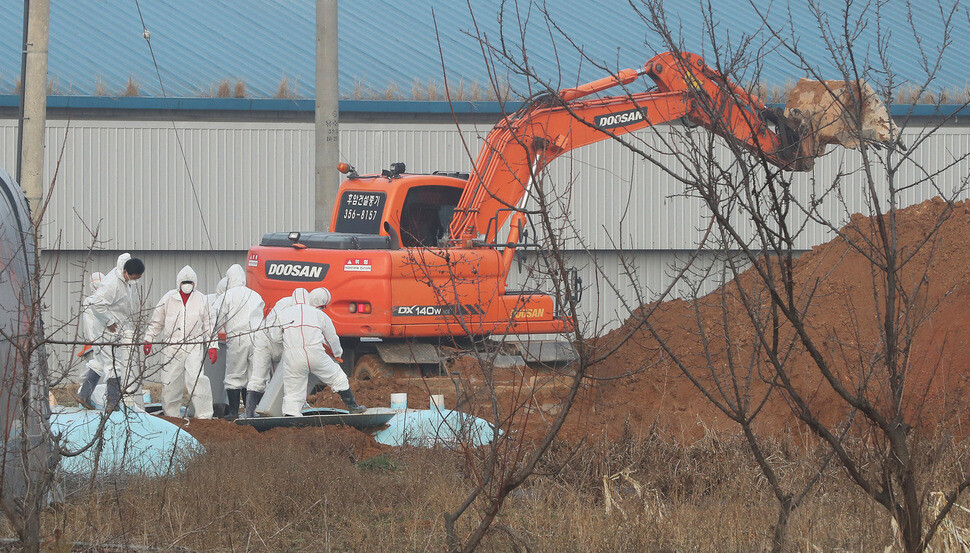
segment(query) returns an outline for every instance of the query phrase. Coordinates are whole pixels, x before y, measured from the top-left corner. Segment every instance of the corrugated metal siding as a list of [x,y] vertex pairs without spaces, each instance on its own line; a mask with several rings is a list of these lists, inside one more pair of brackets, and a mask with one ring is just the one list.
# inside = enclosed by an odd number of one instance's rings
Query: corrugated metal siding
[[[92,231],[98,227],[101,247],[123,247],[166,250],[245,249],[262,235],[263,229],[310,228],[313,218],[312,124],[296,124],[283,127],[269,123],[179,123],[177,134],[170,123],[73,121],[67,133],[64,121],[51,121],[47,133],[46,181],[57,171],[58,178],[46,219],[57,226],[44,234],[44,248],[85,249],[92,246]],[[0,146],[10,168],[15,166],[12,153],[16,151],[16,123],[4,120]],[[58,169],[57,165],[63,142],[64,156]]]
[[[342,97],[355,97],[355,86],[382,94],[392,82],[407,97],[415,79],[443,84],[442,64],[453,87],[462,79],[487,85],[490,69],[499,81],[510,80],[519,95],[530,93],[522,79],[497,65],[487,68],[475,37],[476,29],[497,44],[502,20],[511,51],[523,35],[530,69],[556,89],[599,78],[607,71],[639,66],[664,47],[626,0],[598,1],[594,6],[587,0],[546,2],[480,0],[473,3],[474,21],[466,3],[443,0],[356,0],[339,2],[339,87]],[[242,80],[253,97],[273,97],[284,76],[300,96],[314,96],[315,1],[311,0],[268,1],[264,0],[157,0],[140,3],[168,96],[206,95],[222,79]],[[51,8],[50,76],[58,89],[77,94],[93,95],[99,79],[111,94],[119,94],[131,75],[139,84],[142,95],[160,96],[161,92],[135,3],[116,0],[53,0]],[[887,53],[902,80],[920,80],[920,51],[909,25],[909,9],[924,49],[934,53],[943,39],[937,2],[879,2],[880,26],[893,32]],[[23,7],[22,2],[1,2],[0,7],[0,36],[7,37],[0,48],[0,91],[12,88],[19,74]],[[663,5],[669,24],[686,49],[703,55],[712,49],[701,15],[702,5],[695,0],[666,0]],[[762,21],[745,1],[712,3],[719,46],[739,43],[741,35],[757,33]],[[968,82],[964,68],[970,65],[970,39],[966,19],[956,16],[957,26],[946,38],[952,41],[933,87],[963,88]],[[754,2],[783,33],[788,21],[812,22],[807,2]],[[799,28],[799,44],[809,61],[819,66],[827,78],[834,78],[829,56],[812,23]],[[781,48],[766,52],[757,60],[764,64],[762,80],[780,85],[797,79]],[[875,50],[876,7],[871,3],[855,3],[852,14],[867,20],[856,41],[859,55]],[[825,0],[818,3],[836,28],[844,0]],[[541,10],[547,10],[558,29],[547,26]],[[944,12],[954,4],[944,1]]]
[[[633,310],[643,304],[653,301],[674,282],[674,277],[692,256],[694,252],[674,251],[599,251],[595,252],[570,252],[565,256],[568,266],[576,267],[585,289],[579,307],[580,321],[588,335],[598,335],[616,328],[630,316]],[[547,292],[551,291],[548,281],[529,280],[529,268],[536,258],[530,254],[523,264],[524,270],[520,272],[514,264],[509,277],[509,289],[537,289]],[[690,297],[693,286],[700,295],[715,289],[718,285],[715,278],[699,283],[689,277],[676,283],[668,297]],[[718,270],[724,266],[719,253],[713,252],[701,252],[694,260],[691,267]]]
[[[244,250],[270,230],[311,228],[313,200],[312,126],[302,123],[179,123],[180,145],[170,124],[159,122],[72,121],[59,168],[56,161],[67,129],[63,121],[53,121],[48,129],[46,179],[58,171],[57,184],[46,218],[50,223],[44,234],[44,249],[82,250],[92,246],[96,229],[99,248],[124,247],[159,250]],[[564,236],[583,237],[568,243],[572,249],[689,250],[695,248],[709,221],[701,200],[683,197],[684,187],[674,176],[611,141],[603,141],[554,161],[546,182],[563,195],[563,204],[575,226],[574,234],[564,229]],[[363,173],[374,173],[396,161],[404,161],[411,173],[470,169],[472,162],[465,149],[477,152],[486,130],[470,127],[457,131],[452,124],[359,124],[341,126],[341,156]],[[832,149],[811,173],[794,175],[792,188],[804,203],[840,177],[845,208],[833,193],[820,208],[826,220],[841,226],[850,213],[866,211],[864,180],[857,151]],[[964,127],[945,127],[927,139],[902,166],[898,183],[913,183],[945,168],[946,164],[970,152],[970,135]],[[970,161],[963,160],[939,175],[899,193],[902,207],[959,187],[970,170]],[[11,120],[0,122],[0,149],[7,167],[13,168],[16,132]],[[831,233],[819,222],[810,222],[796,244],[804,250],[830,239]],[[657,154],[654,159],[676,174],[684,174],[673,155]],[[636,137],[654,149],[663,146],[657,135],[643,132]],[[916,143],[914,132],[906,132],[906,141]]]
[[[199,215],[171,124],[155,122],[75,121],[71,125],[58,176],[58,188],[47,216],[44,236],[47,261],[57,263],[51,293],[51,313],[55,325],[70,321],[79,300],[79,285],[85,275],[79,261],[93,241],[88,229],[100,227],[98,248],[112,251],[95,254],[93,266],[103,269],[112,266],[118,249],[153,250],[143,254],[149,267],[147,283],[160,295],[183,264],[192,264],[199,273],[204,289],[211,289],[230,264],[245,260],[245,250],[265,232],[309,228],[312,217],[312,128],[306,123],[179,123],[179,132],[203,209]],[[570,241],[570,248],[593,250],[606,274],[598,277],[583,251],[570,252],[590,288],[583,306],[585,315],[608,327],[623,319],[621,298],[636,298],[635,285],[656,293],[670,280],[671,266],[694,248],[708,221],[700,201],[680,197],[683,188],[673,177],[612,143],[601,142],[556,161],[551,170],[552,181],[575,182],[569,204],[580,240]],[[396,161],[406,161],[410,171],[467,170],[472,166],[460,137],[476,152],[487,129],[468,127],[459,132],[452,124],[343,124],[341,131],[341,156],[364,173],[378,171]],[[947,161],[970,152],[970,127],[945,127],[922,144],[900,175],[901,182],[914,182],[922,173],[938,171]],[[812,174],[798,177],[795,188],[806,199],[814,187],[829,184],[840,170],[850,172],[841,189],[849,212],[866,211],[860,177],[850,171],[858,165],[858,153],[833,151]],[[53,174],[66,127],[64,121],[52,121],[47,138],[47,179]],[[7,168],[14,168],[16,128],[12,121],[0,121],[0,158]],[[949,192],[970,174],[970,163],[962,161],[936,180],[939,187]],[[831,238],[822,224],[811,223],[797,245],[804,250]],[[903,207],[938,194],[932,184],[925,183],[900,194]],[[624,248],[637,272],[632,282],[621,273],[616,248]],[[842,223],[847,212],[831,200],[823,212],[828,220]],[[602,282],[605,275],[617,282],[622,294],[616,297]],[[201,228],[204,216],[212,245]],[[704,259],[713,259],[716,254],[704,251]],[[656,137],[640,136],[645,143]]]
[[[567,158],[557,160],[550,169],[549,180],[556,192],[570,194],[569,213],[575,224],[575,234],[582,237],[588,249],[607,250],[620,246],[630,249],[688,250],[697,246],[710,220],[707,210],[699,199],[684,198],[685,187],[675,177],[613,142],[605,141],[573,152]],[[903,162],[897,175],[896,187],[914,185],[898,194],[899,207],[904,207],[941,194],[949,195],[962,186],[970,170],[970,161],[959,158],[970,155],[970,137],[965,128],[948,128],[939,130],[913,151],[912,157]],[[867,212],[865,174],[861,170],[861,157],[858,151],[830,148],[829,153],[819,160],[813,172],[792,175],[792,188],[800,201],[807,204],[813,194],[820,195],[836,180],[840,181],[844,207],[836,194],[830,192],[819,210],[825,220],[839,226],[845,224],[852,213]],[[809,222],[795,245],[801,250],[832,239],[832,233],[821,223]],[[654,154],[654,160],[676,174],[684,174],[675,155]],[[654,151],[662,152],[666,149],[655,134],[644,133],[637,136]],[[875,164],[877,188],[884,199],[887,193],[884,172]],[[904,142],[915,144],[917,130],[904,132]],[[793,226],[803,223],[805,217],[793,212],[789,222]],[[579,241],[569,241],[569,248],[581,248]],[[570,183],[576,183],[570,190],[564,187]],[[739,214],[740,226],[745,226]]]

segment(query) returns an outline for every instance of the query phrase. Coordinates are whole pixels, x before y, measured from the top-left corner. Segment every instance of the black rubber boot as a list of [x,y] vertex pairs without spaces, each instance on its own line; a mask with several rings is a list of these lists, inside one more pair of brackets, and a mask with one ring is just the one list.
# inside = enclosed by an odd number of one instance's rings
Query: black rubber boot
[[221,419],[225,416],[227,408],[227,404],[217,403],[213,403],[213,419]]
[[358,414],[365,411],[366,407],[357,404],[352,391],[350,389],[337,392],[347,407],[348,411],[352,414]]
[[85,375],[81,388],[76,397],[78,403],[86,409],[95,410],[96,408],[91,399],[92,394],[100,379],[100,375],[96,372],[89,369]]
[[252,418],[256,416],[255,410],[264,395],[264,392],[247,391],[246,395],[245,414],[247,418]]
[[239,407],[241,396],[241,389],[228,389],[226,390],[229,402],[226,414],[224,418],[231,421],[239,418]]
[[105,407],[104,412],[109,413],[120,410],[121,397],[120,378],[108,378],[106,382]]

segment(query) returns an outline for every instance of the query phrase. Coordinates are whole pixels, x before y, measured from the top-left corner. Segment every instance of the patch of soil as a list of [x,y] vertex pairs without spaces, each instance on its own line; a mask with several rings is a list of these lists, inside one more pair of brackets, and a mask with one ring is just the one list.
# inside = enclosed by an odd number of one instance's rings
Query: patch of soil
[[260,432],[250,426],[237,424],[221,419],[182,419],[162,416],[162,418],[180,427],[198,440],[205,446],[235,442],[253,444],[257,447],[272,449],[276,445],[295,442],[309,443],[312,450],[325,450],[342,449],[355,459],[364,459],[372,457],[390,449],[389,447],[376,442],[372,436],[356,429],[340,425],[306,428],[278,428]]
[[[906,393],[901,404],[908,421],[929,429],[945,419],[952,427],[966,415],[970,376],[964,361],[970,356],[970,331],[966,322],[970,300],[970,267],[966,253],[970,244],[970,202],[961,202],[950,213],[946,203],[936,198],[897,212],[900,259],[907,259],[901,273],[902,288],[910,292],[923,281],[922,293],[909,312],[900,312],[900,320],[915,327],[911,350],[904,352],[909,363]],[[605,347],[623,342],[607,360],[594,368],[596,376],[610,378],[629,373],[628,377],[596,382],[577,406],[578,421],[563,435],[575,438],[585,430],[600,428],[613,435],[627,423],[639,432],[653,424],[689,438],[709,428],[737,428],[689,381],[668,355],[662,355],[656,338],[633,318],[599,342]],[[863,367],[872,366],[869,385],[873,391],[888,386],[888,376],[882,364],[874,361],[881,337],[878,314],[886,308],[878,292],[885,284],[873,275],[870,262],[840,238],[814,248],[795,261],[796,294],[814,293],[807,325],[809,335],[838,380],[849,389],[859,385]],[[641,308],[640,314],[656,308],[649,316],[658,335],[689,370],[711,389],[714,375],[724,377],[731,366],[742,372],[753,366],[750,394],[762,398],[770,389],[764,381],[775,373],[765,361],[749,362],[759,338],[738,298],[738,288],[754,294],[758,289],[750,269],[739,278],[695,302],[677,300]],[[849,417],[849,410],[823,378],[808,351],[798,343],[786,363],[795,384],[822,421],[829,424]],[[800,430],[787,404],[775,393],[768,400],[758,424],[759,430],[778,435]],[[878,240],[877,220],[856,215],[841,232],[855,241]],[[926,243],[927,236],[940,223],[939,233]],[[878,404],[886,395],[873,392],[872,401]],[[782,334],[791,333],[791,326],[781,323]]]
[[332,426],[303,428],[278,428],[258,433],[260,441],[271,447],[277,444],[292,443],[298,443],[307,444],[311,451],[328,452],[336,450],[342,451],[355,460],[367,459],[391,450],[392,448],[376,442],[372,436],[356,429],[344,426],[336,425]]
[[253,427],[240,425],[221,419],[186,419],[173,417],[161,416],[161,418],[180,427],[198,440],[204,445],[210,445],[214,443],[241,440],[255,439],[259,434]]

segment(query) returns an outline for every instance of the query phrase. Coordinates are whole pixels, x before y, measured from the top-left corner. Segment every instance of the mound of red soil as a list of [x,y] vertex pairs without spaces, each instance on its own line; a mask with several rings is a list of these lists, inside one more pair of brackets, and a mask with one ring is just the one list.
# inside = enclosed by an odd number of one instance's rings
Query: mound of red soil
[[[930,428],[943,421],[960,434],[959,422],[967,409],[970,375],[965,362],[970,356],[967,319],[970,315],[970,263],[966,252],[970,249],[970,203],[957,203],[951,211],[945,202],[934,199],[897,212],[901,288],[909,299],[906,308],[897,307],[897,319],[912,338],[909,350],[900,350],[907,380],[901,408],[908,423]],[[862,385],[865,376],[869,400],[885,411],[889,378],[880,345],[883,338],[880,314],[885,312],[884,280],[867,257],[839,237],[801,256],[793,267],[796,294],[811,298],[806,319],[807,333],[838,381],[852,391]],[[633,318],[599,342],[604,347],[617,347],[616,351],[593,369],[596,376],[609,377],[632,373],[629,377],[596,382],[576,410],[583,423],[569,428],[567,438],[584,429],[617,433],[626,421],[639,431],[652,424],[690,436],[709,428],[736,428],[718,408],[691,383],[671,356],[662,353],[657,338]],[[762,359],[752,361],[760,333],[770,332],[771,326],[758,330],[739,300],[739,289],[760,299],[763,307],[769,303],[750,268],[736,280],[693,302],[678,300],[640,308],[671,352],[720,402],[735,396],[726,377],[733,369],[755,405],[770,390],[766,380],[774,377],[775,369]],[[849,408],[825,381],[811,355],[797,339],[784,367],[819,418],[830,425],[849,416]],[[777,394],[772,394],[757,421],[760,430],[778,435],[798,428],[788,404]],[[841,233],[855,243],[879,240],[877,221],[856,215]],[[783,341],[792,339],[792,326],[781,322]],[[729,387],[726,395],[717,390],[716,379]]]

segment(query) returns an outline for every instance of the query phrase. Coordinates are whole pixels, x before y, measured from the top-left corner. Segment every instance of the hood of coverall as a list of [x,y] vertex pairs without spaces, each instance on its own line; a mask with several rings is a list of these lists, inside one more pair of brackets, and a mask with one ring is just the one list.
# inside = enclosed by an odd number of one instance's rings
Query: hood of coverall
[[96,292],[100,286],[101,282],[104,278],[104,274],[100,272],[93,272],[89,278],[89,294],[92,294]]
[[327,288],[321,287],[315,289],[309,293],[308,299],[308,303],[314,307],[322,307],[328,305],[331,300],[331,294]]
[[221,295],[225,293],[228,287],[228,279],[224,276],[218,283],[216,288],[215,295]]
[[130,260],[132,256],[127,252],[122,254],[117,258],[116,267],[120,276],[122,276],[124,272],[124,266],[128,260]]
[[247,285],[246,284],[246,277],[245,270],[238,264],[234,264],[226,271],[226,277],[228,280],[228,288],[233,288]]
[[304,288],[298,288],[294,290],[294,291],[292,296],[294,300],[295,304],[304,304],[308,303],[309,299],[309,295],[308,291]]
[[195,285],[197,285],[197,275],[195,271],[190,266],[186,265],[179,271],[176,280],[176,288],[179,288],[182,282],[191,282]]

